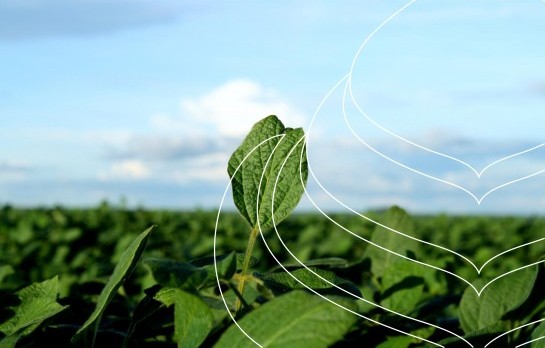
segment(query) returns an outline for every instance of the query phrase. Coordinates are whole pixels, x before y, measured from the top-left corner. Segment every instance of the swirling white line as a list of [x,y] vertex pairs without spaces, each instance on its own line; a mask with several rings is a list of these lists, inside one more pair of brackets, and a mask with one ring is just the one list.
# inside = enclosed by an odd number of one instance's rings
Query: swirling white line
[[[509,159],[525,154],[543,147],[545,147],[545,142],[499,159],[489,164],[479,171],[466,162],[457,158],[436,150],[431,149],[416,143],[388,129],[369,116],[360,105],[355,98],[352,87],[352,78],[355,67],[360,55],[371,40],[381,29],[401,13],[416,2],[418,0],[412,0],[396,11],[386,19],[372,32],[371,32],[360,46],[354,56],[347,78],[347,86],[352,102],[358,111],[372,124],[386,133],[406,143],[428,152],[457,162],[468,168],[479,178],[489,169],[494,166]],[[545,169],[535,173],[518,179],[491,190],[479,198],[465,189],[461,189],[469,194],[480,204],[483,199],[490,193],[501,187],[541,174],[545,171]],[[421,174],[423,173],[403,164],[404,168],[411,170],[416,173]],[[382,154],[377,152],[383,157],[399,165],[399,163]],[[424,176],[443,182],[445,181],[429,175]],[[460,188],[459,186],[451,183],[452,186]],[[352,132],[359,138],[355,133],[351,127]],[[343,107],[345,102],[343,99]]]
[[[440,245],[425,241],[383,224],[353,209],[344,203],[327,190],[324,186],[318,179],[312,169],[311,161],[308,161],[308,168],[310,174],[322,191],[339,204],[354,214],[370,222],[387,230],[405,237],[419,242],[448,252],[459,257],[468,263],[480,274],[485,267],[493,260],[507,253],[529,245],[544,241],[545,237],[511,248],[492,257],[488,260],[480,267],[476,266],[469,258],[455,251]],[[484,287],[479,290],[474,287],[470,282],[454,273],[432,265],[412,259],[387,249],[368,240],[346,229],[342,226],[338,224],[320,209],[314,202],[305,188],[305,193],[313,205],[328,219],[355,237],[360,239],[383,250],[391,253],[395,255],[420,264],[442,271],[455,277],[463,281],[474,289],[476,293],[480,296],[481,292],[494,281],[508,274],[523,268],[529,267],[542,262],[540,261],[521,267],[499,276],[487,283]],[[343,82],[346,78],[346,75],[330,90],[318,105],[311,120],[307,134],[307,140],[310,136],[313,125],[324,104],[331,95]],[[308,141],[306,145],[308,149]]]
[[[304,267],[309,271],[324,281],[336,288],[348,294],[377,307],[408,319],[443,330],[457,337],[472,347],[470,343],[462,337],[450,331],[430,323],[414,318],[407,316],[376,304],[363,298],[350,293],[325,279],[310,269],[295,256],[284,243],[276,227],[276,223],[274,220],[274,204],[272,203],[273,212],[271,212],[275,231],[284,248]],[[231,318],[240,331],[244,333],[252,342],[261,347],[262,346],[244,330],[238,323],[231,312],[221,289],[221,285],[217,268],[216,250],[217,234],[217,229],[222,206],[230,186],[228,184],[221,201],[220,206],[216,220],[216,224],[214,234],[214,264],[217,282],[221,297],[228,312]],[[441,345],[382,323],[353,311],[321,295],[288,272],[289,275],[306,288],[326,300],[364,319],[383,326],[405,335],[420,339],[431,344],[441,347]],[[293,151],[304,138],[301,138],[286,157],[281,167],[274,184],[273,189],[272,202],[274,202],[277,184],[280,175],[287,160]],[[246,159],[260,146],[274,138],[283,137],[283,135],[278,135],[265,140],[259,144],[247,154],[236,169],[234,175],[238,171]],[[276,257],[268,245],[259,226],[260,234],[270,254],[280,266],[287,272],[287,270]],[[261,176],[258,188],[258,198],[265,173],[265,171]],[[273,151],[267,160],[266,168],[275,150],[279,143],[278,142]],[[421,263],[412,259],[404,257],[405,258],[414,262]],[[346,230],[344,227],[332,220],[337,225]],[[300,166],[300,179],[302,184],[302,177]],[[323,211],[317,206],[315,207],[323,213]],[[256,211],[259,212],[259,202]],[[350,234],[355,234],[351,231],[347,230]],[[402,257],[404,255],[396,254]],[[327,218],[331,219],[330,217],[326,215]],[[426,264],[420,263],[424,265],[431,266]],[[377,245],[368,241],[371,244]],[[483,292],[484,286],[481,290]]]

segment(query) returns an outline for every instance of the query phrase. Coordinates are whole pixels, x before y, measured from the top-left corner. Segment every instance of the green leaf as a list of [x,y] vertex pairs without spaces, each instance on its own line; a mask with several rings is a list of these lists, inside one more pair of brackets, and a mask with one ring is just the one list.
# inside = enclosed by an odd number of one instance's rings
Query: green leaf
[[15,294],[18,298],[20,302],[16,305],[10,307],[9,309],[13,311],[14,315],[6,321],[0,324],[0,332],[6,335],[0,342],[0,347],[14,347],[19,339],[29,334],[41,325],[47,319],[57,314],[68,306],[62,306],[56,302],[59,290],[58,281],[58,276],[53,278],[39,283],[35,283],[22,289]]
[[[238,255],[241,255],[240,259],[242,259],[243,255],[232,252],[230,254],[217,256],[216,261],[217,273],[220,279],[230,280],[236,272],[239,258]],[[200,267],[207,272],[207,279],[213,279],[214,284],[216,281],[216,268],[214,267],[213,256],[211,262],[212,263],[207,263],[204,258],[199,259],[189,262],[193,265]],[[242,261],[239,262],[242,264]]]
[[153,298],[168,307],[169,307],[175,304],[177,296],[176,288],[164,288],[155,294]]
[[168,306],[174,304],[175,326],[175,337],[179,348],[198,348],[206,338],[213,327],[214,319],[209,307],[198,297],[179,289],[169,288],[160,291],[154,298]]
[[[325,348],[342,339],[356,321],[357,316],[336,306],[321,298],[301,291],[292,291],[268,302],[259,308],[247,314],[238,323],[255,341],[265,348],[283,348],[287,347],[294,348]],[[253,348],[257,346],[242,333],[236,325],[231,325],[228,330],[224,333],[214,347],[219,348]],[[335,299],[344,306],[351,309],[355,306],[353,301],[342,301]]]
[[[272,115],[261,120],[254,125],[242,143],[235,151],[232,155],[228,163],[228,173],[231,180],[234,202],[237,208],[242,215],[249,223],[253,228],[257,223],[257,193],[260,179],[267,163],[276,146],[280,140],[280,136],[286,130],[283,124],[276,116]],[[264,176],[264,180],[268,179]]]
[[[181,288],[192,291],[198,290],[204,287],[213,286],[217,285],[216,273],[213,262],[213,257],[194,260],[188,263],[179,262],[174,260],[167,259],[147,258],[144,262],[150,269],[155,280],[160,284],[166,287]],[[237,258],[235,252],[226,255],[218,256],[216,265],[220,279],[229,280],[232,278],[237,268]]]
[[[304,261],[304,264],[308,267],[323,267],[335,269],[342,268],[346,268],[350,266],[350,264],[348,260],[341,258],[333,257],[328,258],[323,258],[315,259]],[[284,268],[291,269],[304,267],[299,263],[286,263],[288,264],[283,264]],[[281,270],[283,268],[278,265],[272,268],[273,271]]]
[[[242,266],[244,255],[243,253],[237,253],[233,252],[229,254],[220,255],[216,256],[216,262],[218,265],[218,271],[220,267],[221,269],[220,263],[225,262],[229,264],[231,262],[230,258],[233,253],[235,254],[236,270],[241,270]],[[213,266],[214,262],[214,256],[207,256],[201,258],[195,259],[190,261],[191,264],[198,267]],[[253,257],[250,260],[250,267],[258,263],[258,260]]]
[[[232,181],[233,198],[236,206],[242,215],[254,229],[259,224],[263,230],[273,226],[273,204],[272,200],[274,191],[274,220],[277,225],[292,212],[303,194],[308,174],[306,155],[303,139],[305,134],[301,128],[296,129],[286,128],[277,117],[271,115],[256,123],[242,143],[232,155],[228,164],[228,173]],[[300,175],[303,179],[303,183],[301,183]],[[256,210],[259,203],[259,211]]]
[[378,345],[376,348],[406,348],[410,346],[413,342],[415,338],[408,336],[393,336],[395,337],[390,337],[385,341]]
[[[262,293],[255,287],[251,286],[247,286],[244,290],[243,297],[247,303],[251,305],[256,301],[258,297],[262,296]],[[238,298],[236,294],[233,290],[233,288],[231,288],[223,292],[223,296],[227,305],[230,310],[235,311],[235,303]],[[215,308],[223,311],[224,313],[226,310],[225,305],[222,299],[219,298],[217,303],[219,306],[215,305]],[[212,307],[212,304],[208,300],[208,305]]]
[[96,307],[90,316],[80,329],[76,333],[73,338],[73,342],[83,337],[89,328],[94,327],[94,336],[96,333],[101,317],[110,301],[112,300],[115,294],[118,289],[128,277],[140,258],[145,249],[146,244],[151,232],[156,228],[152,226],[138,236],[128,247],[122,255],[107,283],[99,296]]
[[[289,275],[287,272],[278,272],[263,274],[256,274],[257,277],[263,281],[265,286],[277,292],[283,292],[294,289],[306,289],[306,287],[293,278],[293,276],[309,287],[316,290],[331,289],[336,289],[335,294],[346,296],[351,296],[339,290],[334,288],[335,287],[304,268],[303,268],[292,271]],[[362,296],[360,291],[356,285],[346,280],[339,277],[333,272],[310,267],[309,269],[328,281],[357,296]]]
[[190,290],[196,290],[202,287],[206,282],[209,275],[207,271],[188,263],[184,263],[168,259],[162,259],[150,258],[143,261],[151,270],[154,278],[158,283],[166,287],[181,287]]
[[[466,288],[460,304],[460,322],[465,333],[472,332],[494,325],[499,322],[505,315],[521,306],[529,296],[536,280],[538,272],[537,266],[531,266],[509,274],[498,279],[485,288],[479,297],[471,287]],[[478,279],[473,284],[478,290],[486,284],[486,280],[482,279]]]
[[532,342],[530,346],[532,348],[541,348],[545,347],[545,322],[542,322],[532,331],[531,340],[537,340],[533,342]]
[[[503,323],[498,323],[493,325],[465,335],[463,338],[467,341],[471,343],[473,347],[483,347],[503,333],[507,331],[508,327]],[[447,348],[468,347],[468,343],[457,337],[450,337],[437,342]],[[495,342],[489,347],[509,347],[509,335],[505,335],[494,341]]]
[[[374,231],[370,241],[398,254],[405,255],[410,251],[415,252],[418,247],[418,243],[411,239],[389,230],[381,226],[377,226]],[[372,245],[369,245],[364,255],[372,260],[371,267],[372,273],[378,277],[383,276],[385,270],[395,263],[405,259]],[[409,215],[402,209],[394,206],[387,211],[384,225],[408,235],[414,235],[414,225]]]
[[138,340],[141,340],[145,338],[153,338],[164,334],[164,327],[166,326],[171,327],[173,319],[165,305],[154,298],[155,295],[161,290],[161,286],[157,284],[145,290],[145,296],[142,298],[134,309],[129,327],[121,348],[131,347],[137,344]]
[[5,278],[10,275],[16,273],[11,265],[1,265],[0,268],[0,284],[3,282],[4,278]]
[[421,299],[425,283],[425,274],[431,271],[431,269],[407,260],[402,260],[391,265],[386,269],[382,278],[382,291],[381,295],[382,299],[381,303],[384,307],[403,314],[407,314],[414,310]]

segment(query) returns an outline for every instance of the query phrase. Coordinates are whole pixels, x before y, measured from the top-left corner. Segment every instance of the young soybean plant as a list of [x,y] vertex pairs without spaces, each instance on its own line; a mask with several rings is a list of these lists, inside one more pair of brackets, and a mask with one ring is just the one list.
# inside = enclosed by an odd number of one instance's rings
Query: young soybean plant
[[[240,273],[233,278],[238,281],[235,311],[239,312],[244,294],[245,283],[252,278],[277,295],[257,308],[247,307],[251,310],[238,321],[238,325],[231,325],[215,344],[213,348],[249,347],[260,347],[325,348],[342,339],[351,329],[356,321],[356,316],[315,295],[300,290],[309,289],[315,293],[324,290],[330,290],[334,283],[350,292],[362,296],[355,285],[338,277],[332,272],[312,267],[312,272],[303,268],[287,272],[270,272],[249,274],[249,269],[253,247],[260,232],[274,227],[289,215],[297,205],[305,189],[308,172],[303,129],[286,128],[276,116],[269,116],[255,124],[240,146],[231,156],[228,166],[228,173],[231,178],[234,203],[250,226],[249,238]],[[345,298],[337,298],[335,303],[342,303],[345,308],[355,309],[355,301]]]
[[[279,223],[291,213],[298,203],[304,191],[308,174],[307,162],[304,139],[304,131],[300,128],[294,129],[285,127],[276,116],[271,115],[256,123],[242,143],[231,156],[228,165],[228,173],[231,179],[234,203],[242,215],[250,225],[251,229],[241,271],[239,276],[238,293],[243,294],[248,274],[248,270],[255,241],[260,232],[271,228]],[[241,302],[239,298],[236,303],[236,310],[240,310]]]

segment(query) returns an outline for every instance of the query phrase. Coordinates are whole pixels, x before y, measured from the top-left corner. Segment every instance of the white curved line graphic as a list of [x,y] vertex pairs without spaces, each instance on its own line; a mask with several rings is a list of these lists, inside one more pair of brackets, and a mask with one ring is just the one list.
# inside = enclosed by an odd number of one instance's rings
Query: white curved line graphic
[[[474,268],[479,275],[487,264],[500,256],[523,247],[543,241],[545,238],[541,238],[512,248],[502,252],[494,256],[487,261],[480,267],[476,266],[469,258],[451,249],[414,237],[383,224],[367,216],[356,211],[344,203],[327,190],[318,179],[313,171],[310,161],[308,161],[308,167],[309,173],[324,193],[346,209],[366,220],[389,231],[396,233],[405,237],[419,242],[448,252],[461,258]],[[387,249],[368,240],[348,230],[332,219],[319,208],[314,202],[305,188],[305,194],[317,209],[328,219],[347,232],[358,238],[383,250],[391,253],[395,255],[432,268],[442,271],[455,277],[461,280],[474,289],[479,297],[484,288],[497,279],[501,278],[504,274],[497,277],[485,285],[481,290],[477,290],[470,282],[454,273],[432,265],[416,260],[407,257]],[[307,139],[309,139],[314,123],[324,104],[335,90],[350,76],[346,75],[330,90],[318,105],[311,120],[307,134]],[[510,271],[513,272],[528,267],[528,265]],[[539,263],[544,261],[539,261],[530,265]],[[306,145],[308,149],[308,141]]]
[[366,113],[357,101],[354,95],[352,87],[352,75],[359,57],[372,38],[386,25],[401,13],[416,2],[418,0],[411,0],[391,15],[385,20],[372,32],[367,37],[358,49],[353,59],[348,75],[348,81],[347,79],[349,93],[353,104],[364,117],[376,127],[396,138],[406,143],[439,156],[452,160],[461,164],[471,170],[475,174],[477,178],[481,178],[481,177],[485,171],[497,164],[520,155],[527,153],[545,146],[545,142],[524,150],[499,159],[489,164],[479,171],[471,165],[464,161],[439,151],[437,151],[416,143],[388,129],[380,124]]

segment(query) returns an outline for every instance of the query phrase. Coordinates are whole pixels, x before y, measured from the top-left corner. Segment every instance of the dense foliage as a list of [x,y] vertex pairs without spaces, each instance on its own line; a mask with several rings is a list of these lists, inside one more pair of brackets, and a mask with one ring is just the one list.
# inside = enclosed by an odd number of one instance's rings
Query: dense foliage
[[[450,252],[401,236],[356,215],[330,214],[329,219],[319,214],[290,214],[300,198],[306,175],[302,130],[286,128],[275,118],[267,118],[255,127],[231,159],[228,173],[233,179],[233,193],[238,212],[221,213],[216,227],[217,211],[147,211],[103,204],[93,209],[67,209],[60,207],[24,210],[8,206],[0,208],[0,347],[80,346],[135,347],[329,347],[483,347],[496,337],[487,347],[516,347],[533,340],[528,347],[542,347],[545,325],[537,321],[545,317],[545,270],[540,263],[503,276],[482,289],[490,279],[540,259],[545,253],[544,243],[536,243],[510,252],[489,263],[480,276],[469,263]],[[446,246],[481,265],[506,249],[540,238],[545,230],[545,219],[535,217],[435,216],[411,216],[396,206],[386,211],[366,213],[368,217],[407,233],[423,241]],[[388,253],[361,238],[399,254]],[[431,268],[413,261],[426,262],[441,269]],[[443,270],[462,276],[468,284]],[[267,149],[251,152],[264,143]]]
[[[57,208],[24,210],[5,207],[0,210],[0,281],[1,297],[0,330],[7,336],[5,323],[11,319],[21,301],[16,294],[29,285],[50,280],[49,305],[55,303],[64,309],[45,319],[30,333],[21,339],[18,346],[33,347],[49,342],[58,346],[68,345],[72,337],[93,312],[99,295],[128,245],[151,223],[159,226],[151,234],[142,261],[114,295],[100,321],[95,346],[102,342],[127,342],[128,347],[175,346],[174,307],[157,301],[157,294],[177,279],[151,275],[152,260],[169,259],[174,274],[184,279],[184,266],[203,264],[193,261],[213,254],[213,238],[216,212],[195,211],[187,212],[131,210],[104,204],[97,208],[82,210]],[[365,298],[461,334],[465,332],[459,319],[460,303],[467,285],[439,271],[410,266],[408,262],[398,261],[399,268],[378,274],[373,273],[373,260],[366,255],[369,246],[345,236],[345,232],[321,216],[313,214],[295,214],[279,225],[283,240],[300,259],[324,276],[328,276],[346,289],[364,294]],[[457,235],[453,238],[475,258],[484,252],[479,248],[470,249],[492,237],[498,228],[510,229],[513,238],[531,238],[539,231],[545,230],[545,219],[517,217],[484,217],[416,216],[411,219],[414,229],[424,236],[432,236],[438,225]],[[272,303],[294,288],[302,288],[297,283],[281,277],[281,270],[259,240],[254,255],[256,263],[252,268],[271,291],[264,291],[258,283],[251,283],[247,290],[250,304],[256,307],[267,301]],[[353,315],[338,338],[336,345],[350,347],[352,342],[367,342],[370,347],[391,341],[391,347],[419,346],[416,339],[401,335]],[[510,317],[498,312],[485,327],[494,328],[489,336],[513,326],[541,318],[545,315],[545,301],[542,288],[545,276],[540,268],[536,278],[523,285],[533,291]],[[212,312],[213,321],[203,346],[211,346],[232,323],[218,296],[217,286],[213,275],[208,285],[195,288],[181,279],[178,287],[185,296],[197,294],[207,307],[204,312]],[[375,308],[371,305],[356,302],[344,293],[343,301],[352,303],[356,312],[439,342],[450,335]],[[218,250],[243,252],[248,231],[244,221],[235,212],[221,215],[218,233]],[[270,230],[265,236],[276,257],[297,277],[314,285],[321,293],[343,295],[309,278],[282,247]],[[372,237],[374,226],[350,216],[333,214],[334,219],[365,237]],[[544,251],[536,248],[530,253],[508,255],[503,262],[515,266]],[[511,342],[520,342],[530,338],[537,326],[519,330]],[[464,263],[453,257],[445,262],[452,268],[463,269]],[[230,335],[252,343],[235,328]],[[485,247],[488,253],[496,253],[493,247]],[[471,268],[466,265],[466,273],[471,274]],[[378,219],[382,214],[370,214]],[[270,324],[270,318],[263,321]]]

